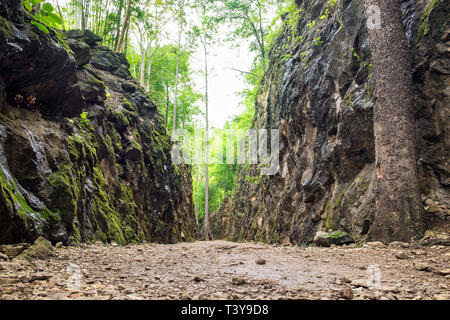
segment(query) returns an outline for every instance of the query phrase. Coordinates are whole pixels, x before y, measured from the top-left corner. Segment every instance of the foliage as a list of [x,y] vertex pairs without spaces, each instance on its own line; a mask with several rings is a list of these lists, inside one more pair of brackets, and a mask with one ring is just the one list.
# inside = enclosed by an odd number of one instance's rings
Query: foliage
[[[130,1],[131,10],[127,10],[129,0],[67,0],[61,8],[57,0],[22,0],[23,5],[33,18],[33,24],[45,33],[49,33],[51,29],[72,29],[91,30],[102,38],[100,44],[114,50],[119,42],[123,42],[121,49],[130,63],[130,72],[150,96],[165,119],[168,132],[172,130],[172,119],[175,112],[177,128],[183,128],[193,131],[195,127],[203,126],[204,106],[207,102],[207,88],[203,93],[196,92],[197,85],[193,83],[194,65],[194,51],[204,51],[205,60],[196,59],[202,67],[206,80],[208,73],[208,50],[211,45],[218,42],[224,28],[227,40],[235,44],[247,41],[256,57],[245,76],[246,86],[239,93],[241,100],[240,106],[242,113],[228,121],[223,129],[230,130],[244,130],[252,127],[257,95],[268,64],[268,53],[273,46],[285,46],[285,50],[304,39],[296,32],[304,10],[295,5],[295,0],[155,0]],[[234,190],[238,165],[209,164],[210,212],[217,211],[225,198]],[[194,200],[201,223],[205,206],[205,166],[194,166],[192,170],[194,193]],[[212,129],[208,146],[211,158],[222,149],[223,131]],[[324,13],[317,20],[309,22],[308,27],[314,27],[318,21],[328,19],[336,6],[336,0],[329,0]],[[82,113],[78,122],[84,127],[91,126],[86,113]],[[280,44],[280,31],[288,29],[287,40]],[[319,36],[315,41],[316,46],[324,43]],[[286,50],[284,59],[288,60],[292,56]],[[119,142],[113,145],[119,151],[122,147]],[[252,183],[259,183],[259,179],[250,177]],[[113,98],[107,88],[108,99]],[[179,27],[174,32],[174,26]]]
[[33,13],[33,19],[30,24],[36,25],[42,32],[49,34],[49,31],[48,27],[52,27],[56,28],[60,27],[62,22],[59,16],[55,14],[55,10],[51,3],[47,2],[43,2],[46,0],[21,0],[24,7],[28,12]]

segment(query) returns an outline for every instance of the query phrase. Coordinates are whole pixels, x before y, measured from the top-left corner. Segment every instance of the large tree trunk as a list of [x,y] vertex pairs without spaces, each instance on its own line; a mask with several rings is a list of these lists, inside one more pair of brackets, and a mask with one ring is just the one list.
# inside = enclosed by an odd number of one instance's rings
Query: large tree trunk
[[121,52],[123,44],[124,44],[125,36],[126,32],[127,32],[130,21],[131,13],[131,4],[132,0],[128,0],[126,10],[124,23],[121,30],[117,45],[116,46],[115,51],[117,52]]
[[423,231],[423,207],[419,188],[416,155],[416,136],[410,56],[401,16],[398,0],[365,0],[366,8],[370,6],[378,6],[381,10],[381,28],[368,28],[373,64],[373,75],[376,83],[375,94],[374,127],[376,154],[376,211],[374,221],[371,227],[370,236],[374,239],[386,242],[397,240],[402,241],[410,241],[412,237],[420,236]]

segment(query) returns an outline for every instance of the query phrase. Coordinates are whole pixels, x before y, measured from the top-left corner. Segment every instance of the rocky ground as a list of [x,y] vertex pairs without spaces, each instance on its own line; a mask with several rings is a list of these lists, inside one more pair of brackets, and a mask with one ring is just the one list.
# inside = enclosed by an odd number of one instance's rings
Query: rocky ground
[[[326,248],[310,247],[272,246],[252,243],[236,243],[216,241],[212,242],[181,243],[173,245],[148,244],[121,246],[114,244],[105,245],[100,243],[67,247],[59,246],[53,249],[53,256],[45,260],[29,260],[7,259],[5,255],[0,263],[0,300],[15,299],[208,299],[414,299],[450,299],[450,249],[444,246],[416,247],[400,243],[388,246],[378,243],[371,243],[358,247],[347,246]],[[377,279],[381,279],[381,289],[377,284]]]

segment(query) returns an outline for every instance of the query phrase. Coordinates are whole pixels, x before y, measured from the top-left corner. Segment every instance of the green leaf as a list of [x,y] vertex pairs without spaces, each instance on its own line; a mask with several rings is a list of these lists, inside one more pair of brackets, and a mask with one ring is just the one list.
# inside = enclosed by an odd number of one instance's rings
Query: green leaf
[[50,13],[54,11],[54,9],[52,5],[49,3],[47,2],[42,5],[42,9],[40,9],[47,13]]
[[36,21],[31,21],[31,25],[32,24],[36,26],[43,32],[47,34],[49,34],[50,33],[47,27],[41,23]]
[[61,24],[61,20],[60,17],[53,13],[48,13],[48,19],[53,23],[58,25]]
[[29,11],[33,10],[32,9],[32,6],[30,2],[26,1],[23,2],[25,8]]

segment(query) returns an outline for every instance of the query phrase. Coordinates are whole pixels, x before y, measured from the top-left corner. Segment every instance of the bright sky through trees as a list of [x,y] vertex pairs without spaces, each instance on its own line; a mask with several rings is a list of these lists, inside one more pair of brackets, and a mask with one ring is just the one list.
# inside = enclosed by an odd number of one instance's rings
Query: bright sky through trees
[[[211,50],[210,61],[211,70],[210,71],[209,97],[210,103],[210,121],[211,127],[223,128],[226,121],[243,112],[245,108],[238,106],[243,99],[238,94],[246,85],[243,77],[241,73],[233,69],[244,71],[249,71],[256,54],[249,49],[251,39],[240,39],[239,46],[233,48],[231,42],[225,41],[225,36],[230,30],[229,26],[224,24],[220,26],[220,31],[217,36],[222,39],[212,46]],[[197,48],[190,61],[195,72],[192,76],[193,82],[197,91],[202,92],[203,86],[203,76],[200,71],[203,65],[203,54],[201,48]],[[176,43],[177,33],[177,20],[171,19],[165,28],[168,34],[167,38],[161,40],[161,44],[164,45]],[[62,7],[67,7],[71,0],[49,0],[56,8],[58,3]],[[195,23],[199,21],[197,14],[194,9],[189,11],[188,19]],[[136,39],[135,33],[130,33],[130,40],[134,47],[138,48],[138,39]],[[198,120],[203,122],[201,115]]]

